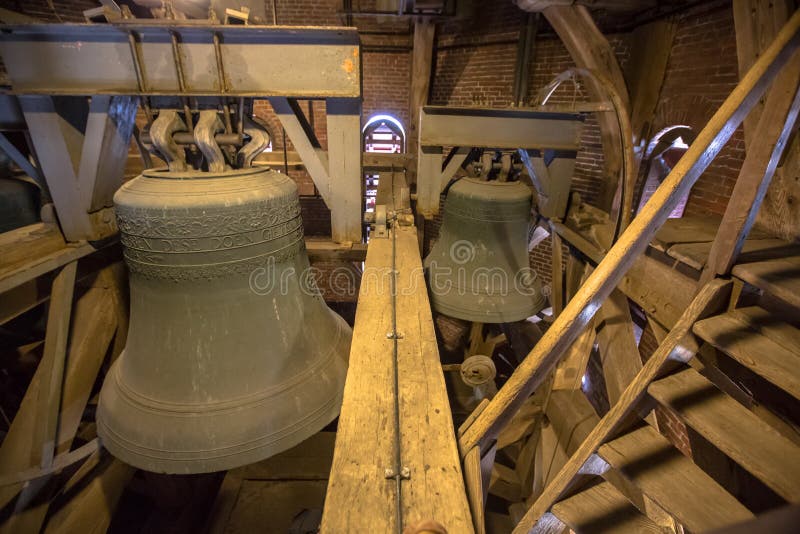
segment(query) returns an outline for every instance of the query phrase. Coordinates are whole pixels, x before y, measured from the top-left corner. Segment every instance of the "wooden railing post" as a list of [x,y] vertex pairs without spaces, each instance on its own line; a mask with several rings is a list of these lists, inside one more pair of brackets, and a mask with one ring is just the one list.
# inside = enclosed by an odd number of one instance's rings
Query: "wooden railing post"
[[794,15],[717,111],[641,212],[632,222],[554,323],[490,403],[463,435],[459,444],[462,455],[476,445],[485,448],[556,365],[562,356],[649,242],[677,203],[690,189],[716,156],[800,44],[800,10]]

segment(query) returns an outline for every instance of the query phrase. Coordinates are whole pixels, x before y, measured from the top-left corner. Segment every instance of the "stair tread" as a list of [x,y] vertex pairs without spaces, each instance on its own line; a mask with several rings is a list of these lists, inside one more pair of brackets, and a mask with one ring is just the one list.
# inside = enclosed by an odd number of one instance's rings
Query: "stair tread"
[[[746,263],[741,263],[735,266],[732,271],[733,275],[756,287],[761,289],[795,307],[800,309],[800,255],[797,251],[797,247],[793,247],[792,253],[783,255],[780,257]],[[746,261],[746,258],[740,258],[740,261]]]
[[745,469],[789,502],[800,502],[800,448],[771,427],[756,415],[720,390],[708,380],[693,369],[689,368],[652,383],[648,389],[649,394],[660,403],[672,409],[680,415],[685,422]]
[[779,343],[769,331],[770,337],[756,329],[752,328],[749,323],[734,312],[720,315],[699,321],[693,327],[693,332],[744,366],[794,397],[800,399],[800,355],[797,351],[799,347],[790,348],[785,340]]
[[691,531],[700,532],[733,524],[752,518],[753,514],[690,460],[678,451],[652,427],[644,426],[601,446],[598,453],[605,461],[628,478],[646,495]]
[[760,307],[755,306],[736,308],[736,309],[730,312],[732,316],[748,325],[748,327],[759,332],[768,337],[788,350],[795,352],[800,351],[800,329],[789,324],[775,314]]
[[572,530],[578,533],[584,532],[597,533],[618,533],[663,532],[662,528],[641,513],[617,490],[609,482],[602,482],[578,493],[553,505],[551,512]]

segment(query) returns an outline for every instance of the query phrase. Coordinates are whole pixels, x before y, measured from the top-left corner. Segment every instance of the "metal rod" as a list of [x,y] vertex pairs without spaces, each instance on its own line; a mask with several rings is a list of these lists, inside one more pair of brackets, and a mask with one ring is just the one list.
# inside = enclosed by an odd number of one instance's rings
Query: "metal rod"
[[401,437],[399,387],[399,374],[398,349],[399,334],[397,328],[397,281],[396,246],[396,228],[391,228],[392,248],[391,299],[393,351],[393,376],[394,398],[394,420],[395,452],[393,476],[395,480],[395,502],[397,518],[396,525],[397,534],[402,534],[403,529],[402,512],[402,470]]
[[230,107],[225,98],[221,98],[222,104],[223,116],[223,120],[225,125],[226,133],[233,133],[233,130],[231,118]]
[[[132,56],[137,83],[140,94],[147,92],[143,69],[136,36],[134,31],[129,31],[128,36],[129,44]],[[143,106],[145,110],[145,114],[148,127],[152,125],[152,112],[150,107],[149,98],[143,95],[142,100]]]
[[220,40],[218,33],[214,32],[213,35],[213,40],[215,52],[217,67],[218,75],[220,82],[220,92],[225,94],[228,90],[227,83],[225,76],[224,67],[222,59],[221,47]]
[[[173,58],[180,91],[182,94],[186,92],[185,80],[182,59],[180,54],[178,38],[176,33],[170,30]],[[189,131],[193,131],[194,127],[188,97],[183,97],[182,100],[184,109],[185,119]]]
[[286,137],[285,128],[282,127],[282,142],[284,161],[284,172],[288,177],[288,155],[286,141]]
[[[243,136],[239,133],[219,133],[214,136],[215,142],[220,145],[241,145],[243,142]],[[172,138],[175,143],[179,145],[196,145],[196,141],[192,132],[177,132],[173,134]],[[144,144],[152,144],[152,139],[149,132],[141,134],[141,139]]]
[[237,115],[237,133],[243,134],[244,106],[244,98],[240,97],[238,102]]

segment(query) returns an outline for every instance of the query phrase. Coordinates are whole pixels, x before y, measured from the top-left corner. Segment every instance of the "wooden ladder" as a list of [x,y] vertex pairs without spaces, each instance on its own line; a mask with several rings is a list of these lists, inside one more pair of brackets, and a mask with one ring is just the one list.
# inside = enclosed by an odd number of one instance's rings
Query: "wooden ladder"
[[[752,519],[754,514],[708,474],[641,419],[658,403],[676,412],[685,424],[761,482],[783,500],[790,503],[800,503],[800,446],[779,432],[718,387],[693,367],[704,368],[694,359],[704,338],[712,343],[720,339],[707,334],[713,326],[743,314],[761,319],[761,324],[771,324],[764,313],[747,308],[723,314],[731,294],[733,282],[714,280],[705,286],[617,402],[598,424],[528,511],[513,532],[561,532],[566,526],[576,532],[655,532],[663,529],[623,496],[624,489],[615,486],[618,474],[692,532],[702,532]],[[785,324],[781,328],[787,341],[799,333]]]

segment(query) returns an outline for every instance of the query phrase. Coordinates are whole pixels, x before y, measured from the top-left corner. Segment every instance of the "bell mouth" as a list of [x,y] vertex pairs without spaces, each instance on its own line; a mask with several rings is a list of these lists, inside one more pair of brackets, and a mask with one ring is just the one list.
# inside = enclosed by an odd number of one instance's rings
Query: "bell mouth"
[[182,180],[208,179],[231,178],[262,174],[286,176],[271,170],[269,167],[254,167],[242,169],[231,169],[220,172],[203,171],[194,169],[183,171],[170,171],[168,167],[161,167],[144,170],[140,175],[147,178]]

